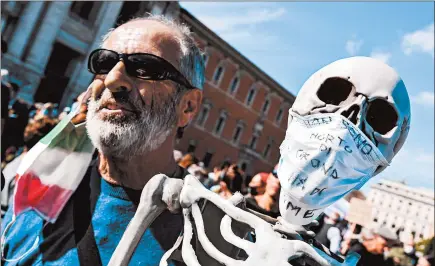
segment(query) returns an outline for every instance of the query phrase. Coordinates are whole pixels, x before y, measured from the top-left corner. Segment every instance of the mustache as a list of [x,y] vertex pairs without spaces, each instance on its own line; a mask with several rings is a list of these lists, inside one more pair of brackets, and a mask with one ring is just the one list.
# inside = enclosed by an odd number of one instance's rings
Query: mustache
[[121,96],[113,93],[107,88],[94,100],[98,107],[96,111],[99,111],[106,107],[110,105],[117,105],[121,106],[127,110],[134,113],[138,113],[146,109],[145,104],[143,100],[142,101],[131,96],[131,93],[125,93]]

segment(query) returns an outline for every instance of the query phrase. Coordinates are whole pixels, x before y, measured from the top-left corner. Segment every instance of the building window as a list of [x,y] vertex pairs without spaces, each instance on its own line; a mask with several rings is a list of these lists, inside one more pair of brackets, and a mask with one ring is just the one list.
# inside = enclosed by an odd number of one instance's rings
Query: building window
[[243,129],[244,128],[242,124],[238,124],[236,127],[235,131],[234,132],[232,140],[235,144],[239,143],[240,139],[242,135]]
[[224,70],[222,66],[219,66],[216,70],[214,74],[213,79],[214,84],[219,85],[221,79],[223,75],[223,72]]
[[235,76],[232,80],[230,84],[230,86],[229,90],[230,94],[234,94],[238,87],[239,83],[239,77]]
[[278,112],[276,118],[276,120],[274,120],[278,123],[280,123],[283,116],[284,109],[285,108],[281,107]]
[[187,148],[187,153],[194,153],[194,152],[196,149],[196,142],[193,140],[192,139],[189,143],[188,150]]
[[395,224],[392,224],[392,228],[395,228],[396,227]]
[[76,15],[82,19],[85,20],[92,22],[96,19],[98,10],[101,5],[101,3],[100,2],[90,1],[73,1],[73,3],[70,8],[70,12]]
[[204,104],[197,118],[197,125],[204,127],[206,121],[208,117],[211,106],[208,104]]
[[225,112],[221,112],[221,114],[218,119],[215,128],[214,133],[218,135],[220,135],[222,132],[225,125],[226,120],[227,116]]
[[246,100],[246,105],[250,106],[252,103],[256,92],[255,88],[251,88],[248,93]]
[[378,222],[378,219],[376,218],[373,219],[374,222]]
[[265,114],[266,114],[269,108],[270,102],[270,100],[268,99],[266,99],[263,105],[262,109],[262,113]]
[[208,152],[207,152],[204,157],[202,161],[203,162],[205,167],[208,167],[211,161],[213,154],[214,153]]
[[258,136],[253,135],[249,144],[249,148],[253,150],[255,150],[256,144],[257,144]]
[[264,151],[263,154],[264,157],[267,158],[270,152],[271,147],[271,143],[268,143],[266,146]]

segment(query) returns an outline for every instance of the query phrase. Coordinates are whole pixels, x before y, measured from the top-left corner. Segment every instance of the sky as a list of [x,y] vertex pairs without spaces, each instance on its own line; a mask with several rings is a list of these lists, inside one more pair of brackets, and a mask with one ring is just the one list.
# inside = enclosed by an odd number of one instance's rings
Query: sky
[[296,95],[307,78],[320,68],[338,59],[353,56],[371,56],[384,61],[398,71],[406,86],[411,100],[411,129],[405,144],[388,168],[365,185],[363,191],[368,189],[370,185],[382,178],[392,180],[405,181],[408,185],[434,191],[434,3],[426,2],[326,2],[322,3],[296,2],[180,2],[181,6],[193,15],[288,90]]

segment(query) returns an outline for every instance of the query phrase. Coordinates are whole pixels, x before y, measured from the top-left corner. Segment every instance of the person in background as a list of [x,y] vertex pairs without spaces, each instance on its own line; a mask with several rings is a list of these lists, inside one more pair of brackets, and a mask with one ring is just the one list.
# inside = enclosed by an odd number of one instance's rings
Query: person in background
[[266,182],[265,191],[263,194],[247,197],[246,198],[246,205],[248,208],[271,217],[276,218],[280,216],[279,207],[279,198],[280,184],[279,179],[273,176],[274,175],[269,175]]
[[220,196],[225,199],[229,199],[233,194],[228,188],[227,183],[223,181],[220,181],[219,184],[214,186],[210,188],[210,191],[217,193]]
[[425,248],[424,255],[418,259],[418,261],[417,266],[434,266],[435,264],[434,255],[435,257],[435,252],[434,248],[435,244],[435,237],[432,237],[432,238],[428,246]]
[[236,192],[241,192],[242,188],[243,178],[239,171],[239,167],[235,164],[231,164],[224,176],[223,180],[226,184],[228,188],[233,194]]
[[60,122],[64,117],[65,117],[71,112],[71,108],[67,106],[68,107],[64,107],[64,108],[61,113],[60,113],[58,118]]
[[388,252],[389,248],[393,242],[396,242],[396,238],[395,234],[385,227],[382,227],[375,231],[367,231],[363,233],[362,238],[362,242],[357,243],[351,246],[348,252],[356,252],[362,256],[358,262],[357,266],[372,266],[376,265],[389,266],[393,266],[394,262],[392,258],[385,259],[384,253]]
[[416,265],[418,261],[418,258],[416,254],[415,243],[413,237],[409,237],[403,244],[403,251],[405,256],[408,257],[412,265]]
[[341,242],[340,253],[341,255],[346,256],[351,246],[352,246],[360,242],[361,238],[361,236],[362,226],[358,224],[354,223],[349,223],[349,228],[346,232],[343,237],[343,241]]
[[182,152],[178,150],[174,150],[174,159],[177,164],[180,162],[183,156]]
[[339,222],[340,217],[337,212],[334,212],[329,215],[325,213],[324,222],[318,233],[316,234],[315,239],[327,247],[332,252],[338,254],[340,250],[340,244],[342,239],[340,231],[336,224]]
[[189,154],[185,154],[181,159],[178,164],[185,169],[188,169],[192,164],[196,164],[198,161],[192,153],[187,153]]
[[263,172],[256,174],[251,180],[248,185],[248,193],[247,197],[250,197],[254,196],[259,195],[265,194],[264,193],[266,189],[267,180],[269,176],[269,173]]
[[2,135],[2,152],[6,149],[11,146],[18,148],[24,146],[24,132],[29,120],[29,109],[30,105],[23,100],[17,97],[19,90],[19,86],[15,83],[10,83],[12,87],[11,100],[9,103],[9,115],[4,132]]
[[219,166],[217,166],[213,168],[213,172],[208,173],[208,177],[211,181],[211,187],[215,186],[219,186],[219,182],[223,179],[231,163],[227,161],[225,161]]

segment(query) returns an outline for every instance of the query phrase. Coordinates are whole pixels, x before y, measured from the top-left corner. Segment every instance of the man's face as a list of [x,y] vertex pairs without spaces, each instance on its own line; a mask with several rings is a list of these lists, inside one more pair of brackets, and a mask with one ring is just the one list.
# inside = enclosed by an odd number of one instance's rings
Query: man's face
[[[101,152],[115,156],[127,157],[134,155],[142,155],[159,147],[170,135],[175,134],[178,114],[177,106],[178,100],[175,83],[169,80],[158,81],[143,80],[127,75],[124,62],[119,61],[107,75],[97,75],[91,85],[92,94],[89,104],[87,116],[87,125],[88,133],[93,143]],[[115,29],[103,45],[103,48],[126,54],[139,53],[148,53],[156,55],[165,59],[178,69],[180,54],[180,47],[175,37],[178,33],[159,22],[151,21],[135,21],[121,26]],[[121,87],[126,87],[130,91],[125,98],[115,98],[110,91]]]

